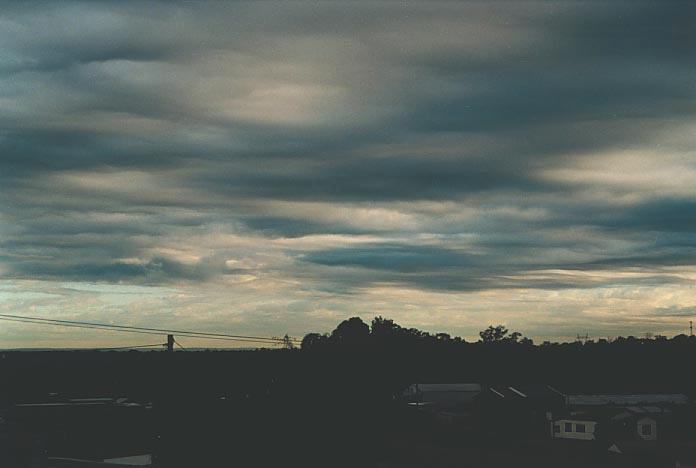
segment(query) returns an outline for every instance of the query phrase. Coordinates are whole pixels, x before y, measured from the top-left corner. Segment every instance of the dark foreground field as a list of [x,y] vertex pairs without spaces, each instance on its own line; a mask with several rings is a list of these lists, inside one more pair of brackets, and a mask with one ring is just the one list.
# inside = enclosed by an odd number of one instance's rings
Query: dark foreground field
[[[493,433],[476,430],[487,419],[484,413],[467,430],[429,420],[396,398],[412,382],[482,382],[487,384],[542,383],[584,392],[680,392],[693,399],[696,389],[694,376],[689,366],[696,350],[693,337],[659,343],[632,340],[615,344],[534,346],[528,343],[472,344],[463,343],[409,347],[388,346],[372,342],[298,350],[137,352],[7,352],[0,354],[0,408],[4,416],[1,436],[3,467],[52,466],[39,456],[98,459],[152,452],[156,466],[176,468],[250,466],[450,467],[545,466],[674,466],[678,454],[694,451],[693,436],[657,443],[636,457],[619,457],[588,445],[548,440],[522,430]],[[70,413],[44,413],[23,421],[13,418],[19,404],[63,401],[97,397],[121,398],[135,408],[128,416],[83,412],[81,416]],[[500,427],[510,427],[510,421],[500,420]]]

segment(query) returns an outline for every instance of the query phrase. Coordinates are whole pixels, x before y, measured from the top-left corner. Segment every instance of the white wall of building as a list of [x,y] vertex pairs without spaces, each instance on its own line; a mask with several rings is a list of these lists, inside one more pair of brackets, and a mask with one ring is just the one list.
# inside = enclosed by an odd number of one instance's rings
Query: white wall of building
[[645,417],[638,420],[636,429],[637,429],[638,436],[645,440],[657,440],[657,421],[649,417]]
[[554,420],[552,429],[554,438],[565,439],[588,440],[595,440],[595,435],[596,421],[566,419]]

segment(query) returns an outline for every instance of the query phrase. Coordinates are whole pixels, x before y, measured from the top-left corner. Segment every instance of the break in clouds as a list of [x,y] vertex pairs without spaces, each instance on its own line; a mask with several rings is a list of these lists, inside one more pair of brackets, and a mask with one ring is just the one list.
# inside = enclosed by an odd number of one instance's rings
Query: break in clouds
[[[32,4],[6,2],[0,15],[0,312],[283,335],[330,330],[343,317],[385,315],[405,325],[473,337],[490,323],[503,323],[537,339],[569,339],[579,332],[599,336],[682,332],[696,305],[696,98],[696,9],[692,3],[524,3],[415,4],[63,2]],[[0,337],[7,346],[57,345],[92,339],[78,333],[4,324]]]

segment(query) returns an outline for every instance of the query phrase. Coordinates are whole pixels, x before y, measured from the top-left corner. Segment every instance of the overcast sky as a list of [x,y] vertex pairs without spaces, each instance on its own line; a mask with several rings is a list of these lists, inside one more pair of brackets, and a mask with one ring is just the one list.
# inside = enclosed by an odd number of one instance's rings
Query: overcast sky
[[[486,325],[501,323],[537,340],[572,340],[577,333],[599,336],[685,333],[696,305],[696,4],[659,2],[421,3],[62,2],[8,2],[0,7],[0,313],[279,336],[329,331],[344,317],[384,315],[405,326],[474,338]],[[140,342],[152,339],[1,322],[0,347],[85,345]]]

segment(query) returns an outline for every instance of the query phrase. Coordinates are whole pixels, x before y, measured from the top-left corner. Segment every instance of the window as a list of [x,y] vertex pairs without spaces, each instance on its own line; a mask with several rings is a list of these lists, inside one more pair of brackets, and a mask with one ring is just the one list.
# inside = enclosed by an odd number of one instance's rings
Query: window
[[572,423],[565,423],[564,426],[564,432],[572,432]]
[[560,425],[558,424],[554,424],[554,433],[560,433]]
[[581,433],[585,433],[586,431],[585,424],[579,424],[579,423],[575,425],[575,428],[576,432]]
[[642,424],[641,427],[641,434],[644,436],[651,436],[652,434],[652,426],[649,424]]

